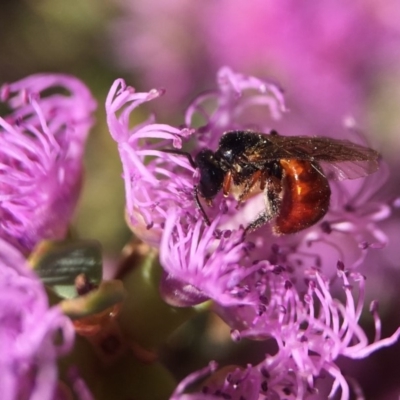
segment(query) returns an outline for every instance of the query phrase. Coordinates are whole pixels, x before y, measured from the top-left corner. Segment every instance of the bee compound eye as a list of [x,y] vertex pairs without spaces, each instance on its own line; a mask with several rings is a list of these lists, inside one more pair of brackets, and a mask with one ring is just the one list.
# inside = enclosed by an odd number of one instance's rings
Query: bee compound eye
[[221,168],[212,151],[207,149],[204,149],[197,155],[195,161],[200,171],[200,181],[198,186],[200,195],[207,199],[211,199],[215,197],[219,191],[221,189],[225,174]]

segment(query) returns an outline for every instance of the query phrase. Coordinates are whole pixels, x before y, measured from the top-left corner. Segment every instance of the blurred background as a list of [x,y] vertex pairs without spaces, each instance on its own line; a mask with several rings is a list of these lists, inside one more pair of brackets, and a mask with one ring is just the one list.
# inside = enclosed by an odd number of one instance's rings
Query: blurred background
[[[396,170],[400,165],[400,2],[395,0],[326,0],[317,2],[294,0],[267,1],[263,0],[27,0],[0,2],[0,82],[14,81],[35,72],[61,72],[75,75],[87,84],[98,101],[97,122],[89,138],[86,154],[86,181],[73,227],[81,237],[99,239],[109,260],[116,258],[131,235],[124,221],[124,195],[120,164],[116,147],[107,130],[104,108],[105,97],[112,82],[120,76],[138,90],[147,91],[155,86],[167,89],[166,95],[151,104],[147,112],[155,112],[158,121],[179,125],[183,123],[183,114],[188,103],[200,92],[214,88],[216,71],[222,66],[227,65],[238,71],[276,82],[284,89],[290,113],[276,128],[288,135],[308,134],[344,137],[343,122],[353,117],[371,147],[380,151],[391,172],[389,179],[378,195],[390,202],[400,196],[400,177]],[[400,284],[399,243],[400,236],[399,211],[394,209],[392,219],[383,223],[382,228],[390,238],[389,247],[371,258],[368,263],[369,299],[381,298],[381,312],[384,324],[383,335],[391,334],[400,323],[398,288]],[[349,372],[361,382],[369,399],[398,398],[400,383],[400,345],[380,352],[365,362],[344,363]],[[178,333],[166,350],[166,358],[187,357],[194,342],[202,341],[198,347],[201,353],[189,368],[202,367],[210,358],[227,357],[224,328],[217,320],[201,319],[189,328],[193,333],[190,340]],[[229,348],[229,354],[240,359],[241,348]],[[177,368],[175,373],[179,376],[186,374]],[[209,332],[200,338],[195,332]]]

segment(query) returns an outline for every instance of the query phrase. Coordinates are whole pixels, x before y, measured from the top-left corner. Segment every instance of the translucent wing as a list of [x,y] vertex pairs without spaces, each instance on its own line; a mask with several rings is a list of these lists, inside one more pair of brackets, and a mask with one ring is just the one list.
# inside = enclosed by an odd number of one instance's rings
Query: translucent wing
[[340,180],[347,179],[353,179],[369,175],[378,169],[378,165],[379,153],[371,149],[346,140],[340,140],[323,137],[319,137],[297,136],[289,137],[274,135],[257,134],[262,136],[262,140],[260,140],[253,146],[245,150],[244,155],[249,163],[253,163],[258,165],[270,161],[282,159],[292,159],[305,160],[320,163],[328,177]]
[[354,179],[364,177],[377,171],[379,167],[378,160],[372,160],[370,161],[353,161],[331,162],[332,163],[322,162],[320,163],[327,178],[337,180]]

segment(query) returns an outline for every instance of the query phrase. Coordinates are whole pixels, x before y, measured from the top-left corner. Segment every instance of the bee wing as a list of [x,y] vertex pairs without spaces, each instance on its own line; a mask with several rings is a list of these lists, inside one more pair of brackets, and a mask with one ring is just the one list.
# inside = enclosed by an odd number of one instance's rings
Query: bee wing
[[348,179],[353,179],[369,175],[378,169],[378,165],[379,153],[367,147],[345,140],[340,140],[323,137],[297,136],[289,137],[274,135],[268,135],[265,141],[261,141],[247,152],[246,156],[249,162],[257,164],[270,161],[282,159],[291,159],[306,160],[321,164],[328,177],[339,180]]
[[377,171],[379,167],[379,164],[377,160],[370,160],[368,161],[353,161],[331,162],[321,162],[320,165],[322,166],[324,173],[328,179],[338,180],[353,179],[364,177]]

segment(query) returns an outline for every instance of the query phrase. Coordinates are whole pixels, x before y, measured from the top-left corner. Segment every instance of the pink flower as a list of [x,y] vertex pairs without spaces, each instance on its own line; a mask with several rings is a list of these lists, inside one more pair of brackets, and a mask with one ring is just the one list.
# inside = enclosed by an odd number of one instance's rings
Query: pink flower
[[[240,400],[243,393],[254,399],[305,398],[307,394],[316,392],[320,376],[328,374],[332,380],[331,395],[341,392],[341,399],[349,398],[349,384],[336,363],[338,357],[363,358],[380,348],[394,344],[400,335],[400,327],[390,338],[380,339],[380,319],[375,309],[376,337],[370,345],[359,321],[364,304],[364,278],[358,271],[369,250],[383,247],[388,240],[379,224],[393,213],[388,201],[370,201],[377,186],[373,180],[383,182],[382,173],[350,183],[331,183],[332,197],[329,211],[323,220],[295,235],[273,236],[270,224],[266,224],[244,236],[244,229],[265,206],[261,194],[246,200],[244,207],[237,208],[237,202],[230,196],[223,198],[222,193],[212,196],[212,207],[202,200],[194,188],[203,184],[204,176],[200,176],[198,154],[204,150],[215,151],[226,131],[251,129],[268,134],[286,114],[285,100],[279,87],[269,82],[234,72],[225,66],[217,75],[217,90],[202,94],[190,104],[185,115],[185,128],[178,128],[156,123],[153,117],[138,126],[131,127],[129,117],[138,105],[159,96],[163,92],[155,90],[145,93],[137,93],[119,80],[112,86],[106,105],[110,132],[117,143],[120,152],[126,189],[127,218],[134,233],[146,242],[159,249],[160,261],[164,271],[160,286],[162,297],[173,306],[189,306],[213,299],[214,309],[231,328],[233,341],[243,338],[275,341],[279,351],[259,364],[235,369],[233,373],[216,372],[204,385],[202,393],[185,394],[185,389],[189,383],[215,371],[213,366],[192,374],[178,387],[172,399],[211,399],[223,397]],[[344,291],[346,301],[340,302],[335,297],[339,287]],[[347,131],[356,139],[358,134],[353,126]],[[345,272],[343,261],[350,267]]]
[[9,114],[0,119],[0,187],[1,191],[0,212],[1,219],[0,228],[0,236],[25,252],[29,252],[42,239],[61,239],[65,237],[71,217],[75,207],[80,190],[82,175],[82,156],[87,135],[93,123],[92,113],[97,105],[85,85],[75,78],[66,75],[48,74],[31,76],[14,83],[2,85],[1,98],[11,110]]
[[[158,98],[164,92],[157,90],[139,94],[119,80],[112,86],[106,105],[110,132],[117,142],[121,157],[126,191],[126,209],[128,222],[135,234],[145,241],[157,247],[162,243],[161,256],[168,273],[181,282],[176,270],[179,264],[184,278],[192,257],[182,257],[186,252],[182,246],[190,246],[192,234],[200,244],[204,238],[208,245],[200,245],[202,249],[214,248],[210,243],[210,229],[205,227],[204,217],[195,204],[194,186],[199,183],[199,174],[194,161],[195,155],[203,148],[215,150],[222,135],[225,131],[253,129],[262,132],[269,132],[287,111],[282,93],[279,87],[269,82],[234,72],[226,67],[220,70],[217,77],[218,89],[201,95],[190,104],[185,115],[185,128],[178,128],[155,122],[153,117],[138,126],[130,126],[130,114],[142,103]],[[363,204],[357,205],[353,199],[359,198],[361,179],[345,187],[340,184],[332,185],[332,204],[325,220],[294,236],[274,237],[268,224],[245,237],[255,244],[246,265],[252,265],[253,261],[267,260],[272,264],[288,265],[295,277],[301,263],[304,268],[316,265],[329,269],[329,259],[340,259],[347,264],[360,263],[365,255],[366,243],[378,242],[384,244],[384,235],[380,232],[376,222],[390,215],[390,207],[378,202],[372,208],[364,197]],[[213,207],[203,206],[209,220],[214,222],[211,228],[237,232],[241,226],[246,227],[265,206],[261,195],[248,199],[240,209],[236,209],[237,202],[230,197],[225,199],[219,193],[213,201]],[[349,245],[342,251],[338,242],[347,236]],[[179,263],[166,261],[177,260],[177,255],[171,255],[180,246]],[[191,155],[181,150],[186,147],[191,147]],[[207,251],[202,251],[201,259],[207,260]],[[174,272],[166,265],[174,265]],[[217,248],[220,238],[215,238]],[[386,213],[379,213],[379,208]],[[319,251],[322,245],[324,252]]]
[[54,400],[58,377],[57,358],[69,352],[73,344],[74,329],[70,320],[64,316],[58,307],[49,308],[47,297],[42,284],[30,270],[21,254],[1,239],[0,244],[0,368],[0,389],[2,399],[11,400],[24,398],[46,400]]
[[244,260],[249,251],[253,247],[251,243],[245,243],[242,231],[233,232],[229,231],[216,232],[215,227],[218,221],[214,221],[210,227],[204,228],[204,222],[199,220],[193,224],[183,224],[179,219],[180,214],[178,210],[172,209],[165,225],[160,246],[160,261],[166,273],[161,282],[161,294],[168,303],[177,306],[187,306],[201,303],[211,298],[228,307],[233,305],[258,304],[259,300],[256,292],[252,293],[246,285],[246,280],[261,268],[257,265],[250,267],[244,265]]
[[[123,168],[123,175],[125,186],[127,221],[134,233],[145,241],[155,245],[159,244],[161,237],[162,227],[165,223],[169,208],[179,205],[182,210],[192,209],[193,205],[191,196],[192,188],[191,178],[195,170],[186,158],[163,152],[165,148],[181,149],[183,140],[191,135],[192,130],[186,128],[180,129],[164,124],[153,123],[153,117],[139,126],[130,127],[130,115],[139,105],[157,98],[164,92],[154,89],[147,93],[138,93],[132,88],[126,86],[124,80],[116,80],[111,88],[106,102],[107,120],[112,137],[117,142]],[[156,143],[153,139],[159,139]]]
[[[122,80],[117,80],[111,88],[106,104],[109,128],[112,136],[117,142],[123,167],[123,177],[125,181],[128,222],[134,232],[140,237],[155,244],[159,243],[169,208],[179,208],[184,215],[186,211],[193,213],[193,187],[197,174],[194,167],[186,156],[164,151],[168,149],[179,152],[185,142],[189,142],[195,129],[191,128],[177,128],[164,124],[154,123],[152,118],[138,126],[130,128],[130,114],[141,104],[159,97],[164,92],[154,89],[147,93],[137,93],[132,87],[126,87]],[[270,111],[273,118],[279,118],[285,107],[280,89],[272,84],[255,78],[233,73],[229,68],[222,68],[218,76],[219,89],[197,98],[188,108],[185,118],[186,125],[191,125],[194,118],[202,119],[204,126],[198,129],[194,138],[196,146],[216,146],[221,135],[225,130],[247,126],[243,121],[248,110],[255,106],[261,106]],[[209,115],[204,112],[207,102],[216,102],[217,106]],[[252,90],[256,93],[248,98],[242,97],[243,92]],[[267,129],[268,124],[262,126]]]
[[[366,358],[373,352],[396,343],[400,335],[400,326],[389,338],[381,339],[381,324],[377,311],[377,301],[371,304],[370,310],[374,318],[376,332],[373,342],[369,343],[366,335],[359,323],[365,300],[365,279],[359,274],[346,272],[340,264],[338,274],[345,293],[345,302],[340,301],[332,296],[329,282],[316,271],[309,285],[308,293],[301,298],[295,287],[288,283],[284,276],[267,273],[265,279],[270,280],[266,285],[270,298],[263,311],[256,310],[252,313],[247,309],[248,319],[239,317],[247,312],[241,308],[219,308],[224,312],[230,314],[233,320],[241,319],[248,327],[240,332],[233,332],[234,339],[271,337],[279,347],[275,355],[267,354],[265,360],[255,366],[248,366],[244,369],[237,368],[227,372],[223,369],[217,372],[213,363],[208,368],[188,376],[177,388],[171,400],[197,399],[202,400],[224,398],[241,400],[246,392],[249,399],[303,399],[313,394],[317,398],[326,398],[322,393],[317,397],[320,377],[329,375],[333,381],[328,398],[340,393],[340,400],[350,399],[350,388],[356,384],[346,378],[335,362],[339,356],[355,359]],[[203,384],[202,393],[185,394],[185,390],[191,381],[203,378],[207,374],[214,374]],[[232,327],[235,322],[230,321]],[[355,386],[360,393],[360,388]]]

